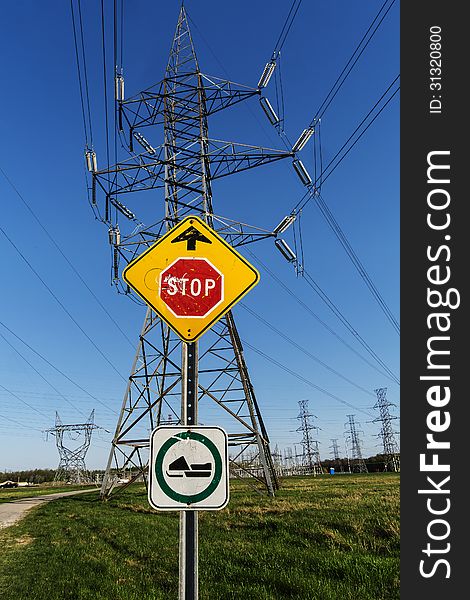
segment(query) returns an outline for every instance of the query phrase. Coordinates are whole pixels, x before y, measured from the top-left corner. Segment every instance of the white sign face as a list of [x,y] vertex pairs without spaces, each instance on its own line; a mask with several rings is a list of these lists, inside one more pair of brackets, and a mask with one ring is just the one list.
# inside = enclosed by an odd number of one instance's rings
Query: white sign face
[[158,510],[219,510],[227,505],[229,498],[228,456],[228,441],[226,432],[218,427],[159,426],[152,432],[150,440],[149,483],[148,499],[152,507]]

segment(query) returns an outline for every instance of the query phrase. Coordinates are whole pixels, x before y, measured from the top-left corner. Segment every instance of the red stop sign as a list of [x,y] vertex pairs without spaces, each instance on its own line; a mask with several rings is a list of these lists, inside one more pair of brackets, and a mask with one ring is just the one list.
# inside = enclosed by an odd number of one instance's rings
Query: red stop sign
[[159,294],[162,300],[177,317],[204,317],[216,307],[223,299],[223,275],[205,258],[188,257],[176,259],[170,266],[163,270],[160,277]]

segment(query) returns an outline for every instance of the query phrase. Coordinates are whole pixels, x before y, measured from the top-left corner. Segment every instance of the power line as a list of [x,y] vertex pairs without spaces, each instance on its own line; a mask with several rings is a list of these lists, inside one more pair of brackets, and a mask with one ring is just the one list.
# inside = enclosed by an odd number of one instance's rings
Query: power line
[[[385,0],[382,6],[359,43],[325,99],[316,113],[311,123],[310,128],[315,126],[329,106],[353,68],[369,44],[375,33],[396,1],[393,0],[380,18],[389,0]],[[384,93],[361,122],[325,169],[322,168],[320,174],[316,179],[314,184],[309,186],[309,190],[291,212],[298,214],[311,198],[318,195],[317,185],[319,181],[323,184],[356,144],[396,94],[398,89],[391,96],[344,154],[331,169],[328,174],[327,171],[379,104],[397,80],[398,76]],[[349,255],[354,265],[391,323],[398,333],[400,331],[398,322],[373,283],[369,275],[357,257],[343,232],[339,229],[334,227],[335,221],[331,213],[327,213],[324,207],[319,206],[322,213]],[[296,3],[294,0],[275,47],[272,60],[274,63],[279,52],[276,51]],[[292,18],[293,19],[301,3],[298,3]],[[288,27],[287,34],[292,24],[292,20]],[[377,21],[377,24],[371,33],[370,33]],[[277,134],[281,135],[280,129]],[[286,40],[284,36],[282,43]]]
[[[299,213],[313,197],[317,201],[317,205],[325,219],[327,223],[335,234],[361,277],[364,281],[387,318],[399,335],[400,332],[400,325],[375,285],[371,277],[353,249],[346,235],[338,223],[322,196],[316,189],[314,184],[293,210]],[[338,165],[345,157],[347,152],[323,180],[321,181],[324,182]],[[391,100],[398,90],[397,89],[387,103]],[[379,112],[373,119],[377,118]],[[353,143],[355,144],[360,138]],[[385,104],[381,110],[385,108]],[[361,135],[366,132],[364,130]],[[352,149],[352,145],[348,152]],[[371,122],[368,127],[373,123]]]
[[[397,93],[399,88],[389,98],[345,152],[341,154],[351,140],[358,132],[399,78],[398,75],[378,100],[330,162],[325,169],[321,168],[319,176],[315,178],[315,183],[307,183],[308,191],[292,210],[290,214],[299,214],[304,206],[313,198],[319,196],[318,183],[323,184],[352,149]],[[399,335],[400,330],[398,322],[355,253],[346,237],[326,205],[322,205],[322,201],[318,201],[319,207],[323,215],[343,246],[357,270],[388,319]],[[319,123],[320,118],[330,104],[361,55],[370,42],[373,36],[396,0],[393,0],[380,20],[334,93],[333,91],[374,25],[383,11],[388,1],[386,0],[365,34],[325,100],[316,114],[310,126],[312,128]],[[323,112],[319,114],[326,102],[327,104]],[[323,162],[322,153],[320,153],[321,163]],[[294,6],[292,4],[288,19]],[[276,59],[273,54],[273,62]],[[277,134],[281,135],[280,129]]]
[[250,308],[243,302],[239,302],[239,305],[274,332],[314,361],[321,365],[326,369],[363,392],[369,395],[373,396],[372,392],[350,380],[350,379],[343,375],[307,350],[278,329],[267,320]]
[[382,296],[375,285],[371,277],[353,249],[351,244],[320,193],[317,187],[319,180],[323,184],[371,125],[397,93],[399,88],[396,90],[344,154],[325,177],[324,175],[344,148],[353,137],[398,80],[399,74],[389,86],[365,117],[325,169],[318,177],[313,184],[308,185],[308,190],[297,204],[292,208],[291,214],[300,214],[305,206],[314,198],[318,207],[322,215],[343,247],[360,276],[366,284],[379,306],[398,334],[400,333],[400,327],[398,322]]
[[390,378],[399,384],[399,380],[396,376],[386,364],[365,341],[356,330],[349,321],[343,314],[338,307],[329,297],[313,278],[304,269],[304,278],[307,283],[335,315],[348,330],[363,347],[386,372]]
[[283,281],[268,268],[266,264],[259,259],[253,252],[248,250],[247,251],[256,262],[291,296],[318,322],[335,337],[346,347],[367,364],[382,375],[390,379],[392,378],[382,370],[378,368],[375,364],[371,362],[355,349],[326,323],[304,302],[296,295],[292,291]]
[[[113,63],[114,81],[116,82],[118,71],[117,59],[118,55],[118,34],[117,11],[117,0],[114,0],[113,5]],[[117,104],[116,87],[116,83],[114,87],[115,92],[114,95],[114,162],[117,163],[118,161],[117,138],[118,136],[118,121],[117,116],[118,108]],[[117,219],[117,212],[116,210],[116,221]]]
[[134,345],[115,319],[111,315],[107,309],[99,299],[73,264],[69,259],[33,210],[29,204],[5,172],[0,165],[0,171],[9,184],[46,235],[53,245],[63,258],[71,269],[91,295],[95,301],[118,330],[131,346],[134,347]]
[[93,145],[93,141],[92,122],[90,104],[90,98],[88,82],[87,68],[85,48],[84,38],[84,34],[82,17],[81,4],[81,0],[78,0],[78,10],[79,16],[80,34],[81,46],[83,66],[85,87],[85,96],[87,105],[88,123],[89,121],[90,141],[92,147]]
[[120,66],[123,67],[123,62],[124,42],[124,1],[122,0],[120,2]]
[[0,383],[0,388],[2,389],[22,403],[27,406],[31,409],[47,419],[49,419],[49,416],[44,413],[40,411],[35,407],[31,405],[24,400],[19,396],[1,384]]
[[[349,137],[322,171],[317,179],[314,183],[314,187],[316,187],[319,180],[321,180],[322,185],[331,174],[344,159],[373,123],[395,96],[398,92],[401,86],[398,86],[393,93],[387,100],[372,119],[354,141],[341,157],[341,153],[346,147],[381,102],[401,76],[398,74],[395,78],[389,85]],[[336,164],[334,164],[339,155],[340,157]],[[300,208],[301,208],[306,204],[304,203]],[[329,173],[328,172],[331,166],[331,169]]]
[[302,0],[294,0],[284,23],[281,31],[275,45],[272,55],[272,59],[275,60],[279,55],[286,40],[296,16],[302,2]]
[[398,334],[400,333],[400,327],[398,322],[382,296],[375,285],[369,273],[355,252],[343,231],[331,212],[328,206],[321,195],[318,196],[318,206],[325,218],[329,223],[338,239],[345,249],[348,256],[379,306]]
[[[359,51],[364,41],[385,7],[389,0],[385,0],[383,4],[356,48],[324,100],[316,112],[311,124],[315,124],[317,120],[322,117],[344,83],[357,62],[369,44],[372,38],[379,27],[392,7],[396,0],[393,0],[388,8],[371,34],[361,50]],[[349,65],[353,60],[357,53],[356,58],[347,72],[341,82],[340,81]]]
[[78,76],[81,105],[86,145],[88,146],[89,139],[86,119],[85,112],[85,105],[84,100],[82,79],[78,49],[78,44],[76,32],[75,16],[74,13],[73,0],[71,0],[70,3],[74,44],[75,53]]
[[106,145],[107,166],[109,170],[110,164],[109,139],[109,127],[108,108],[107,85],[107,78],[106,55],[105,32],[105,23],[104,4],[104,0],[101,0],[101,23],[102,45],[103,67],[103,75],[104,95],[105,117]]
[[318,391],[343,404],[370,416],[373,416],[367,412],[344,400],[332,393],[319,386],[276,360],[242,338],[243,344],[270,362],[304,383],[312,387]]
[[81,411],[65,396],[37,369],[34,366],[21,352],[17,350],[5,336],[0,332],[0,336],[14,351],[16,353],[42,378],[52,389],[76,411],[83,415],[82,411]]
[[23,428],[30,429],[36,431],[38,431],[42,433],[42,430],[26,425],[20,422],[0,414],[0,419],[2,419],[18,425]]
[[118,375],[121,379],[126,380],[117,369],[114,365],[79,324],[70,312],[54,293],[45,281],[34,268],[19,249],[10,238],[2,227],[0,225],[0,231],[31,270],[67,315],[83,334],[97,351]]
[[[62,376],[92,399],[100,404],[108,410],[117,415],[116,411],[111,408],[106,404],[68,376],[67,374],[62,371],[55,365],[30,345],[17,334],[1,321],[0,320],[0,325],[4,328],[19,341],[40,358],[45,362],[52,368]],[[0,334],[3,338],[17,353],[19,353],[6,339],[0,332]],[[72,404],[71,405],[79,412],[81,412]]]
[[[81,0],[77,0],[78,14],[78,20],[80,40],[80,51],[79,50],[79,42],[77,36],[77,27],[73,0],[70,3],[75,54],[78,77],[81,104],[84,128],[86,148],[93,147],[93,134],[91,114],[86,58],[82,17],[81,6]],[[82,76],[82,70],[80,64],[82,62],[83,66],[83,79]],[[80,60],[80,52],[81,50],[81,62]]]

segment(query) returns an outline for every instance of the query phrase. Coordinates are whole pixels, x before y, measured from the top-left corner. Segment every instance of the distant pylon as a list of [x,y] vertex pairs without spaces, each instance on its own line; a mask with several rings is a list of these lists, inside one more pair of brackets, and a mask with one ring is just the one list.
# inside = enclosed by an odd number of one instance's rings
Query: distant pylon
[[[55,427],[45,431],[55,436],[60,460],[55,476],[54,481],[64,481],[68,483],[78,484],[91,482],[90,475],[85,464],[85,457],[91,443],[92,431],[100,427],[94,423],[94,409],[85,423],[63,425],[58,412],[56,412]],[[73,449],[66,447],[63,435],[67,433],[71,439],[71,433],[77,434],[83,437],[80,445]]]
[[284,451],[284,464],[288,469],[292,469],[295,465],[295,459],[293,453],[292,447],[287,447]]
[[350,462],[352,470],[355,472],[368,472],[365,462],[362,455],[361,446],[359,438],[359,434],[360,430],[356,428],[355,415],[348,415],[348,421],[344,426],[349,426],[349,430],[347,432],[347,440],[349,441],[351,450],[351,458]]
[[276,445],[273,452],[272,453],[272,457],[275,470],[278,476],[282,476],[283,470],[283,457],[281,452],[277,444]]
[[333,445],[329,447],[333,449],[331,451],[335,465],[339,468],[340,472],[343,472],[343,466],[339,453],[338,440],[336,439],[331,439],[332,444]]
[[400,455],[398,445],[396,441],[391,421],[398,418],[390,414],[389,407],[395,405],[387,400],[386,393],[388,388],[378,388],[374,390],[377,396],[377,401],[373,408],[379,410],[379,417],[372,421],[381,423],[381,428],[378,437],[382,438],[384,461],[384,471],[400,472]]
[[319,442],[313,439],[311,432],[320,428],[311,423],[311,418],[318,418],[309,412],[308,405],[308,400],[302,400],[298,402],[300,410],[300,412],[297,418],[300,420],[300,427],[295,430],[302,433],[302,441],[301,441],[303,452],[301,456],[302,466],[307,468],[309,474],[317,475],[322,473],[323,471],[320,458],[319,446]]
[[[164,79],[129,99],[116,94],[116,112],[121,139],[127,146],[125,160],[98,170],[90,162],[91,180],[91,203],[96,215],[106,224],[113,253],[113,282],[120,292],[130,293],[119,277],[119,270],[187,216],[196,214],[234,247],[273,237],[272,232],[222,217],[215,212],[212,187],[217,179],[293,156],[293,151],[277,150],[211,138],[209,134],[209,117],[243,101],[259,97],[260,90],[204,74],[200,69],[192,39],[185,8],[181,7]],[[243,346],[232,313],[228,312],[199,340],[198,419],[208,425],[219,425],[228,431],[232,476],[243,477],[273,496],[278,484],[268,437],[246,363]],[[175,426],[180,423],[183,342],[149,307],[145,316],[114,436],[101,491],[103,499],[109,496],[123,471],[132,471],[131,482],[142,479],[147,482],[149,454],[149,431],[163,423],[165,413],[172,413]],[[119,84],[123,83],[123,75],[119,72]]]

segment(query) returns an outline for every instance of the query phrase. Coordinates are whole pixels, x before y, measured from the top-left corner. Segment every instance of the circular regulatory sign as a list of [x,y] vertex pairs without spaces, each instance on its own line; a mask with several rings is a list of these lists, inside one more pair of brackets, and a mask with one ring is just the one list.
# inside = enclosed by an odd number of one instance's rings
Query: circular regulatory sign
[[160,488],[165,495],[175,501],[189,505],[206,500],[215,491],[221,480],[223,471],[222,457],[217,447],[206,435],[193,431],[183,431],[173,435],[162,444],[156,455],[154,465],[156,479]]

